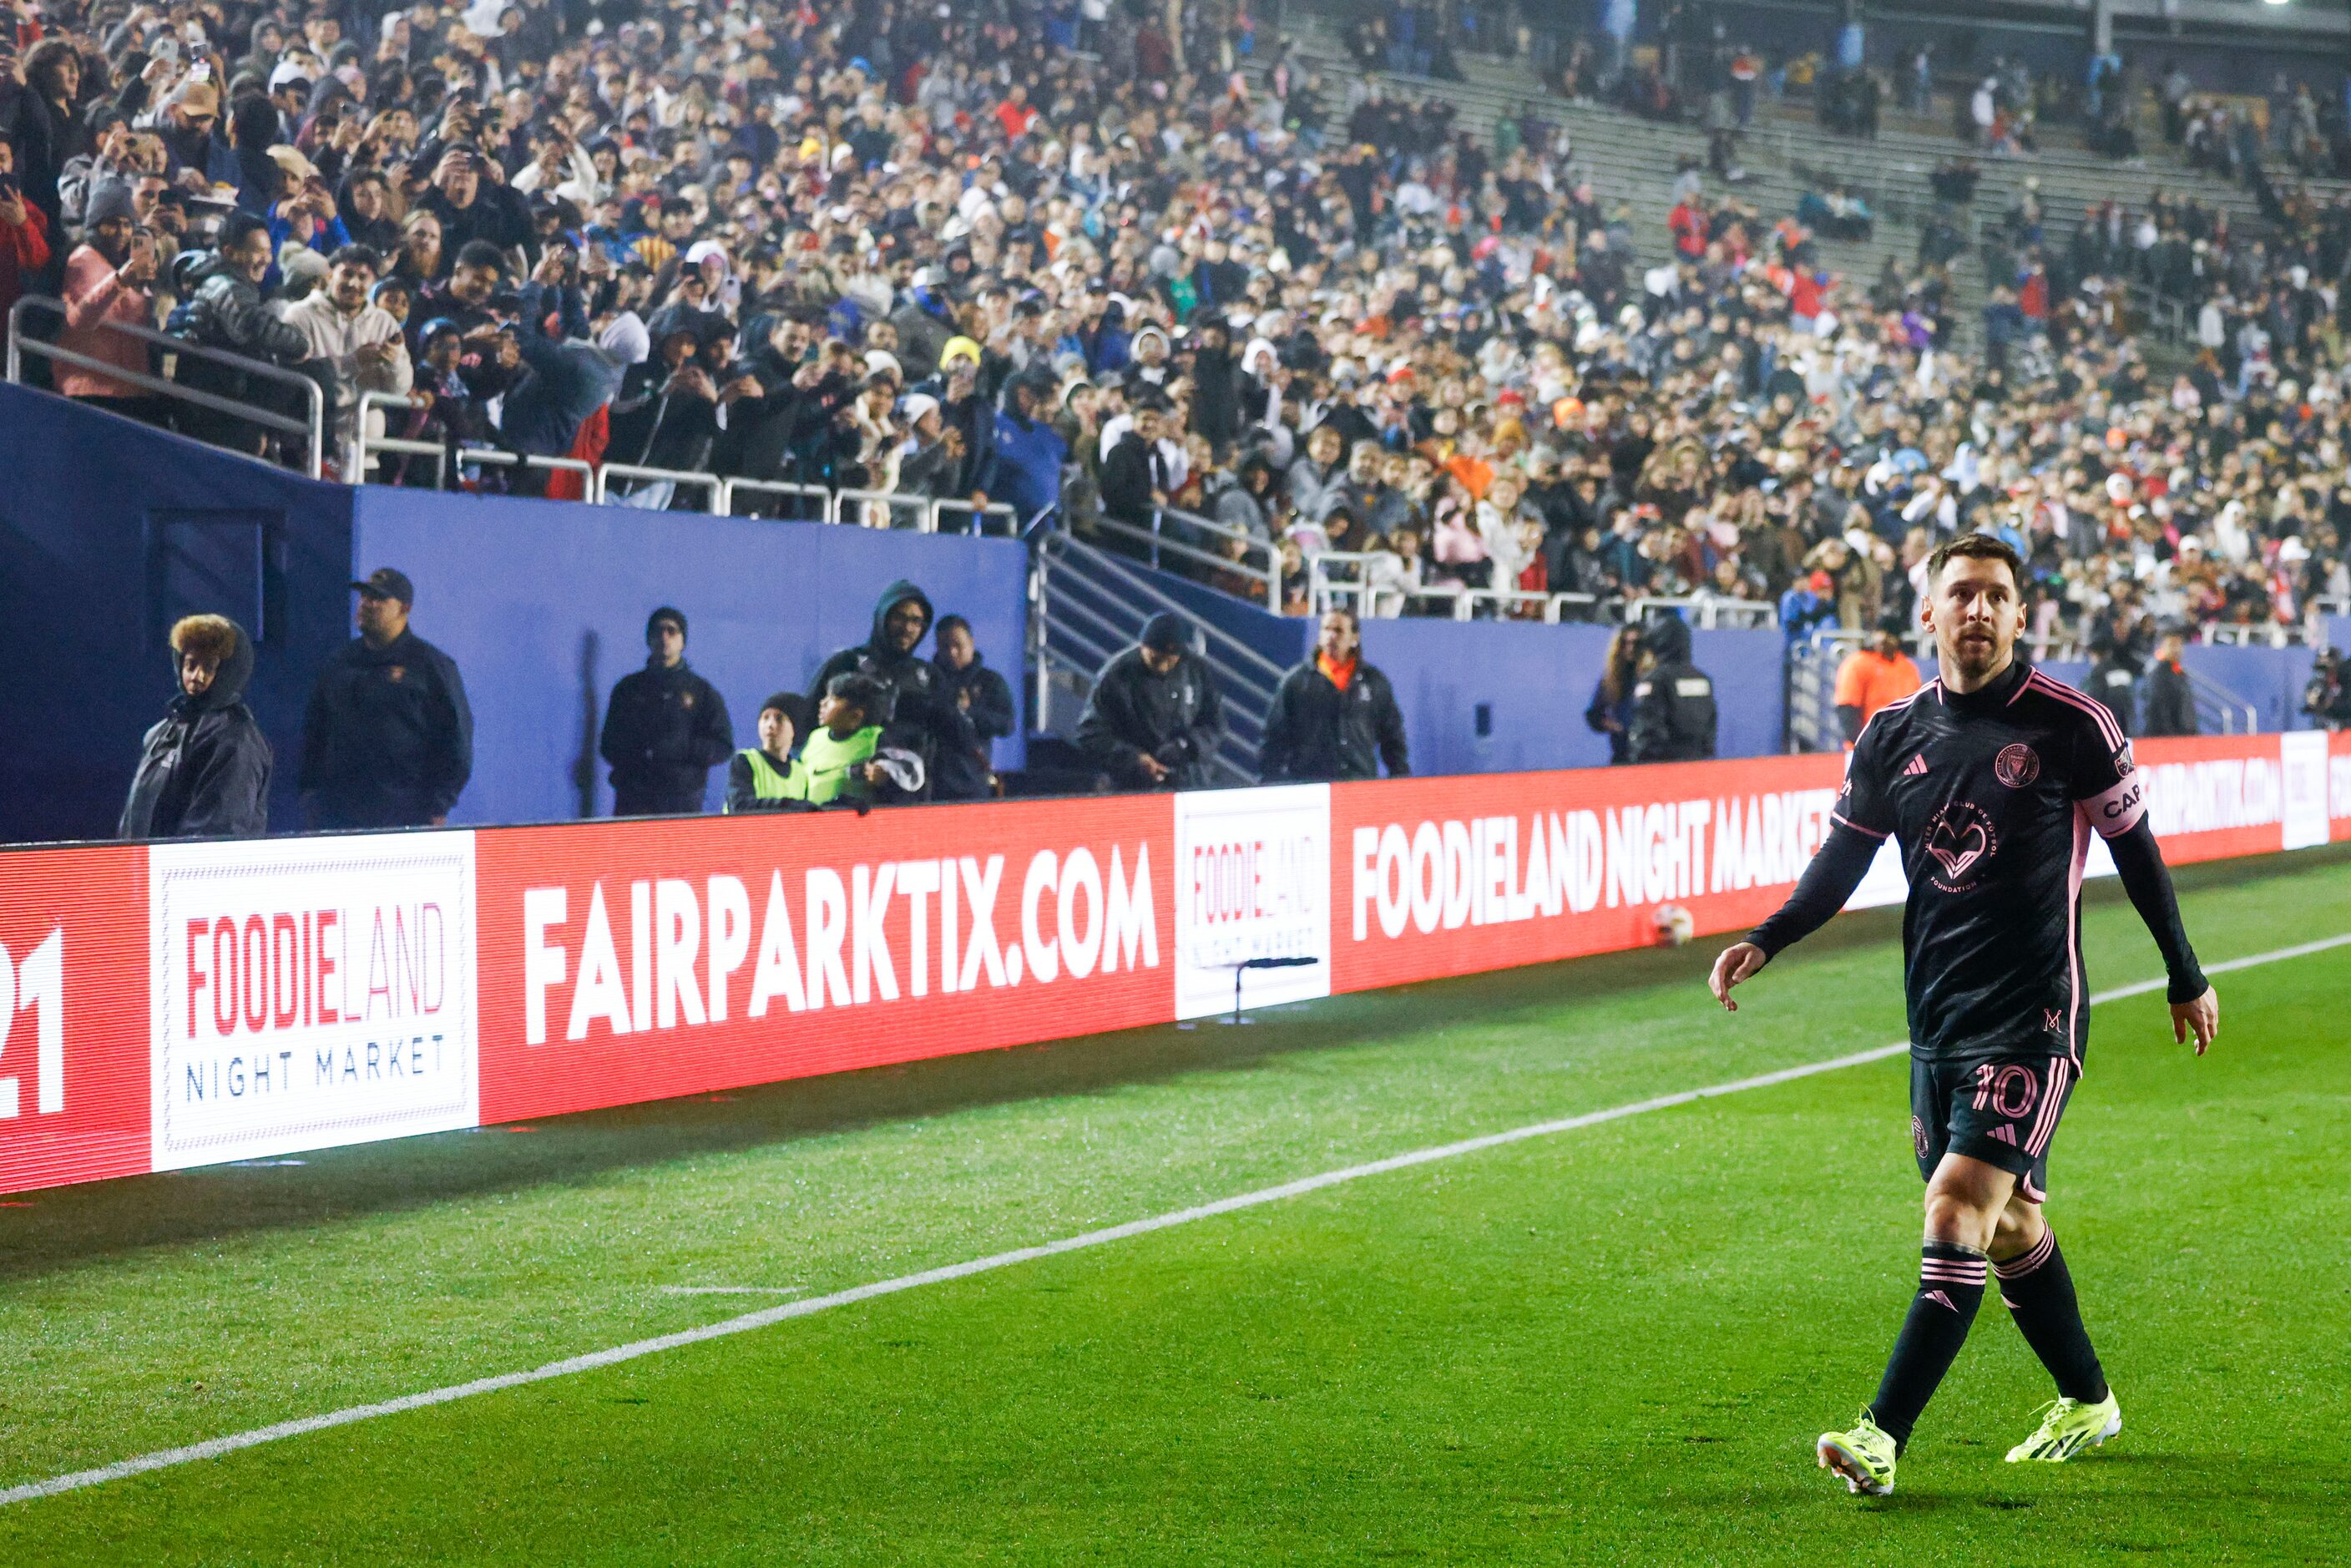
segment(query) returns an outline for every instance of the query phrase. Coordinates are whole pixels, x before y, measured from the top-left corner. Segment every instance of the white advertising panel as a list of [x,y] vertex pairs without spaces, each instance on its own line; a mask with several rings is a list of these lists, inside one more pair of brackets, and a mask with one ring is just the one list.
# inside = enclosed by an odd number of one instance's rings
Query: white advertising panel
[[475,1009],[474,834],[459,832],[154,847],[148,894],[152,985],[152,1166],[162,1170],[475,1125],[478,1093]]
[[[1331,995],[1331,814],[1328,785],[1299,785],[1182,794],[1175,800],[1176,1011],[1179,1019],[1207,1017],[1233,1008],[1238,977],[1244,1005],[1270,1005]],[[1262,960],[1284,961],[1274,967],[1241,967]]]
[[2330,832],[2329,788],[2330,739],[2327,731],[2286,732],[2279,737],[2282,747],[2282,806],[2283,850],[2293,850],[2327,844]]

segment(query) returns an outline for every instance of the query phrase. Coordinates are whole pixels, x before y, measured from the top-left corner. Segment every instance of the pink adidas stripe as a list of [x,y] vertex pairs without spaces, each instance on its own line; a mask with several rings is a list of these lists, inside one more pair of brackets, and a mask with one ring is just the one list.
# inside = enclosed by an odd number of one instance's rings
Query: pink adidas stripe
[[2081,710],[2094,718],[2109,747],[2119,748],[2126,740],[2112,715],[2105,706],[2087,695],[2052,678],[2035,668],[2025,682],[2045,695]]
[[2034,1247],[2020,1257],[1994,1264],[1994,1270],[2002,1281],[2021,1279],[2032,1273],[2048,1260],[2055,1247],[2053,1231],[2044,1228],[2043,1237]]

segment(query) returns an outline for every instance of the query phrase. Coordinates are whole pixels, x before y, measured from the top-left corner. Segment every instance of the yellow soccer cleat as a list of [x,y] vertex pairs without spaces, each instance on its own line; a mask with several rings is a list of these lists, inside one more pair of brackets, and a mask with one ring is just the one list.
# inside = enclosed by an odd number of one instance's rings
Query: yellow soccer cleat
[[2061,1397],[2043,1408],[2040,1424],[2033,1434],[2005,1455],[2009,1462],[2032,1461],[2060,1463],[2074,1458],[2087,1448],[2097,1446],[2119,1432],[2122,1424],[2118,1403],[2111,1390],[2103,1401],[2093,1404]]
[[1887,1495],[1893,1490],[1896,1458],[1896,1441],[1876,1425],[1870,1412],[1865,1407],[1852,1430],[1823,1434],[1816,1443],[1818,1464],[1844,1479],[1852,1493],[1876,1496]]

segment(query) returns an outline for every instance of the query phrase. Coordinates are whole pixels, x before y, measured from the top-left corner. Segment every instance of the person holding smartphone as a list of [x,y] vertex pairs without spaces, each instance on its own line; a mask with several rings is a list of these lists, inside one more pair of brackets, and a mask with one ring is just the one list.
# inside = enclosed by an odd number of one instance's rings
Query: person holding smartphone
[[[154,235],[136,224],[131,187],[112,180],[95,188],[85,207],[85,240],[68,258],[65,274],[66,319],[57,346],[141,376],[152,374],[151,350],[145,342],[117,329],[117,324],[152,328],[154,311],[152,291],[158,267]],[[156,400],[132,383],[99,371],[60,364],[57,389],[64,395],[150,423],[165,423]]]

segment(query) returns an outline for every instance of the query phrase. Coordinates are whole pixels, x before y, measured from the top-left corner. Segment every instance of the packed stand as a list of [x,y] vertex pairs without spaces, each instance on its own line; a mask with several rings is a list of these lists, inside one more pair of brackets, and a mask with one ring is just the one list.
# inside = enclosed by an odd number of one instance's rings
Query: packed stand
[[[2297,382],[2223,372],[2166,389],[2080,288],[2025,296],[1977,360],[1949,349],[1948,277],[1935,259],[1867,281],[1831,277],[1804,223],[1708,194],[1688,169],[1655,251],[1577,175],[1565,132],[1522,117],[1480,145],[1437,103],[1323,84],[1269,47],[1245,12],[1195,5],[1172,36],[1158,6],[723,8],[487,1],[467,12],[57,6],[16,28],[19,64],[4,109],[15,180],[0,288],[62,296],[59,343],[141,376],[157,358],[110,323],[159,321],[178,338],[293,369],[318,384],[345,441],[369,392],[383,433],[455,455],[467,450],[879,495],[841,515],[875,527],[932,504],[998,505],[1133,554],[1186,545],[1165,563],[1297,614],[1343,601],[1365,612],[1612,617],[1640,597],[1771,605],[1791,632],[1908,623],[1926,552],[1956,528],[2004,531],[2033,564],[2041,630],[2074,636],[2119,599],[2177,619],[2290,620],[2343,583],[2335,350],[2322,335]],[[57,390],[258,451],[274,434],[212,408],[172,413],[103,371],[63,370]],[[579,494],[574,472],[438,462],[403,451],[348,477]],[[266,407],[286,389],[183,354],[181,381]],[[641,507],[705,506],[694,486],[650,478],[614,493]],[[793,511],[799,497],[746,489],[737,509]],[[1712,49],[1736,119],[1743,57]],[[1813,216],[1868,221],[1835,191]]]

